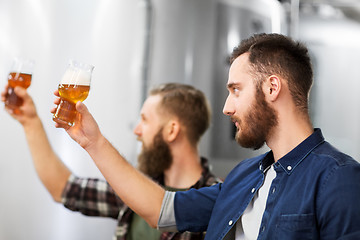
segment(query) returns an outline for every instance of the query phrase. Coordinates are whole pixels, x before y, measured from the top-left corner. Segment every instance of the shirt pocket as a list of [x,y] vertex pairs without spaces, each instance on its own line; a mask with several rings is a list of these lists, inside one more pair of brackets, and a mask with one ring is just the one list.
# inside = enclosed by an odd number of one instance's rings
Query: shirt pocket
[[318,238],[317,233],[316,223],[315,219],[314,214],[289,214],[285,215],[280,216],[276,225],[276,239],[281,239],[304,240],[309,239],[313,240]]

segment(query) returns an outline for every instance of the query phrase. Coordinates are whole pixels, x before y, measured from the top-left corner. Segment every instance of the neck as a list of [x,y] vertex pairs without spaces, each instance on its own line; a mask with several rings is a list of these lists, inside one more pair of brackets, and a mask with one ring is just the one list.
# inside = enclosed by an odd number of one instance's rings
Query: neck
[[267,145],[273,152],[275,162],[284,156],[297,146],[312,134],[314,130],[312,125],[308,116],[304,116],[302,119],[299,115],[294,114],[292,115],[280,116],[278,124],[272,131],[271,136],[267,141]]
[[178,147],[179,146],[171,148],[173,157],[173,162],[169,169],[164,172],[164,181],[166,186],[174,188],[189,188],[197,182],[201,178],[202,169],[200,161],[200,157],[197,150],[192,147],[188,146]]

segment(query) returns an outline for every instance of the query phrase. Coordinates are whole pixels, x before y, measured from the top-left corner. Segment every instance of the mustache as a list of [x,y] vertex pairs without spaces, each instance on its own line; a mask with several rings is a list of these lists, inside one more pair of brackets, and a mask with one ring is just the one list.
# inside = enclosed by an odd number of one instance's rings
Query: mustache
[[238,118],[234,116],[231,116],[230,119],[234,124],[236,123],[240,124],[241,122],[242,121]]

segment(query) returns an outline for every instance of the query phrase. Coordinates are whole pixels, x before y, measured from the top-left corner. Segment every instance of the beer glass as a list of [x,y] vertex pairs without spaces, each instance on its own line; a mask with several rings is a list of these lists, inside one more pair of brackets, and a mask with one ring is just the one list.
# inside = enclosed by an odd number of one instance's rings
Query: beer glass
[[73,60],[70,60],[68,67],[64,74],[62,79],[58,87],[60,98],[60,103],[57,108],[53,116],[53,120],[63,126],[68,126],[70,127],[74,125],[75,120],[77,113],[75,105],[79,101],[84,101],[87,97],[89,93],[92,72],[94,67],[90,65],[81,63]]
[[23,104],[23,99],[19,97],[15,94],[14,89],[17,85],[26,89],[30,86],[32,77],[33,70],[35,62],[33,60],[21,58],[15,58],[11,67],[10,72],[8,76],[8,88],[5,101],[5,106],[14,111],[15,113],[19,111],[19,107]]

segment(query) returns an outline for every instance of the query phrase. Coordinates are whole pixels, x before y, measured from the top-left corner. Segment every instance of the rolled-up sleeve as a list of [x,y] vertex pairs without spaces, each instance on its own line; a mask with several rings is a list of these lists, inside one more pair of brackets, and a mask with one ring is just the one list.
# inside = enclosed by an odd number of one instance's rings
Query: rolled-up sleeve
[[174,204],[175,192],[171,192],[167,191],[166,190],[165,195],[162,203],[160,215],[158,222],[158,230],[165,232],[177,232],[176,222],[175,217]]
[[120,198],[117,196],[111,187],[106,181],[98,179],[84,178],[79,178],[72,174],[69,178],[62,194],[62,202],[65,207],[71,210],[80,212],[85,215],[90,216],[95,216],[110,217],[116,219],[118,218],[120,208],[124,205]]
[[191,189],[187,191],[173,192],[166,192],[164,197],[158,222],[158,229],[162,231],[167,231],[172,232],[177,231],[182,232],[186,231],[195,232],[201,232],[206,231],[216,199],[220,189],[220,184],[217,184],[210,187],[205,187],[198,189]]

